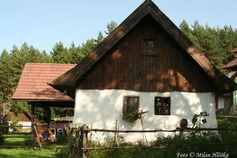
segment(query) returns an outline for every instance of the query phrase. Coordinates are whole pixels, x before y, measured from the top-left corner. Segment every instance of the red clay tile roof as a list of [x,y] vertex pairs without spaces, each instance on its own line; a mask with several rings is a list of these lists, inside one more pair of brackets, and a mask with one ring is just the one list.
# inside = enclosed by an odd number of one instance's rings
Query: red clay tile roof
[[[237,71],[237,58],[235,57],[234,59],[229,62],[222,68],[227,69],[234,71]],[[233,53],[237,54],[237,49],[236,47],[233,51],[232,49],[232,53]]]
[[232,49],[232,53],[237,53],[237,49],[236,47],[233,51]]
[[69,96],[65,95],[61,92],[53,88],[47,84],[49,82],[61,75],[75,66],[75,64],[65,64],[33,63],[26,63],[23,70],[15,92],[12,97],[13,100],[35,101],[72,101],[72,100]]
[[233,71],[237,71],[237,58],[235,58],[232,60],[223,67],[224,69],[228,69]]

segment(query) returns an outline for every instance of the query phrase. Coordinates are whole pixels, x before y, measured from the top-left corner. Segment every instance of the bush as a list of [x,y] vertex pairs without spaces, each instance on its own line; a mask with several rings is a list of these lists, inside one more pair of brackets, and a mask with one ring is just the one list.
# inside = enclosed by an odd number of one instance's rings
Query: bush
[[[124,149],[96,150],[92,150],[87,152],[87,158],[118,158],[116,157],[125,158],[136,158],[159,157],[163,158],[170,157],[176,157],[178,153],[196,153],[194,154],[203,153],[211,154],[220,153],[225,153],[229,155],[229,157],[237,157],[237,150],[236,144],[237,136],[237,132],[225,132],[227,131],[219,132],[191,132],[189,133],[185,133],[181,140],[179,135],[173,135],[165,137],[166,136],[160,135],[158,136],[156,141],[148,148],[145,146],[140,144],[138,145],[126,144],[126,143],[119,145],[126,148]],[[111,143],[107,146],[111,147]]]
[[229,110],[227,109],[218,109],[216,112],[217,115],[225,115],[229,114]]
[[5,138],[4,139],[3,135],[8,133],[8,128],[9,130],[8,125],[8,123],[4,117],[0,117],[0,143],[2,144],[4,142]]

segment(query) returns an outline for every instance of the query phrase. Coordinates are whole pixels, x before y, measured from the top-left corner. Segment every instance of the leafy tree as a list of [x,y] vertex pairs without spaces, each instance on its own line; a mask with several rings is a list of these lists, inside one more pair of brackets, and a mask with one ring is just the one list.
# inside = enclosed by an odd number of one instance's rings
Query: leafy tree
[[99,44],[104,38],[104,37],[101,31],[100,31],[96,40],[96,43]]
[[5,50],[4,50],[1,55],[0,62],[0,93],[2,98],[2,102],[3,102],[7,101],[10,96],[11,92],[11,88],[13,84],[10,82],[11,72],[11,61],[10,63],[11,58],[9,53]]
[[81,46],[74,46],[76,45],[72,42],[71,46],[69,47],[68,51],[71,56],[70,64],[71,63],[72,63],[76,64],[80,62],[81,62],[82,59],[97,46],[97,44],[96,40],[92,39],[88,39],[84,44],[83,42]]
[[27,61],[27,56],[29,47],[28,46],[25,42],[19,50],[16,46],[13,46],[13,50],[11,52],[11,61],[10,59],[11,65],[11,74],[10,78],[12,86],[12,88],[15,88],[19,80],[22,70],[24,66]]
[[230,27],[226,26],[222,29],[218,28],[212,28],[207,25],[205,25],[205,27],[200,25],[196,20],[190,29],[189,25],[184,21],[180,24],[180,29],[199,49],[216,67],[220,69],[222,67],[233,58],[233,54],[231,52],[233,49],[237,47],[237,30],[234,30]]
[[198,41],[197,37],[193,35],[193,30],[189,28],[189,26],[185,20],[183,20],[179,26],[183,33],[192,41],[196,44],[198,43]]
[[74,108],[62,108],[52,107],[50,108],[51,114],[51,118],[65,117],[69,117],[74,115]]
[[[220,29],[218,28],[217,30],[219,38],[219,42],[218,44],[221,54],[223,57],[221,61],[219,61],[225,64],[231,60],[232,60],[234,56],[233,55],[231,52],[233,49],[237,47],[237,30],[233,30],[232,27],[225,26],[224,28]],[[218,55],[215,56],[218,57]]]
[[8,105],[11,112],[13,112],[16,116],[21,113],[25,112],[23,111],[28,111],[29,110],[29,106],[28,106],[27,102],[15,101],[10,101]]
[[97,46],[97,44],[95,40],[93,39],[88,39],[85,44],[83,43],[80,49],[81,52],[80,52],[82,56],[82,58],[83,58]]
[[0,109],[1,112],[0,113],[0,118],[1,116],[2,109],[3,111],[2,103],[4,102],[3,99],[3,94],[1,90],[0,93],[0,106],[1,104]]
[[[9,78],[10,81],[9,82],[11,87],[10,91],[10,95],[11,97],[14,91],[15,91],[16,87],[21,75],[22,71],[23,68],[26,62],[29,62],[29,57],[28,57],[30,50],[30,48],[27,43],[24,43],[20,49],[19,49],[15,46],[13,46],[13,48],[11,52],[11,59],[9,60],[11,64],[10,71],[11,69],[11,75]],[[27,109],[26,102],[17,102],[13,101],[15,102],[9,102],[8,106],[9,106],[10,111],[14,112],[16,115],[21,112],[26,110]],[[9,97],[8,101],[12,100]]]
[[53,59],[45,50],[41,52],[40,55],[39,59],[38,60],[39,63],[53,63]]
[[115,21],[111,21],[111,22],[107,24],[107,31],[104,32],[107,34],[107,35],[111,33],[118,25]]
[[28,49],[27,57],[26,61],[28,62],[37,63],[46,63],[53,62],[53,61],[50,55],[45,52],[47,51],[44,51],[40,52],[39,50],[34,48],[35,47],[31,46]]
[[62,42],[58,42],[60,43],[56,43],[52,50],[54,50],[51,53],[53,60],[56,63],[70,63],[72,57],[71,56],[71,55],[66,47],[65,48]]
[[69,52],[71,55],[71,59],[70,63],[74,63],[75,64],[79,63],[82,59],[83,57],[84,59],[84,54],[83,56],[80,52],[80,47],[79,46],[75,46],[74,42],[72,42],[70,47],[69,48]]

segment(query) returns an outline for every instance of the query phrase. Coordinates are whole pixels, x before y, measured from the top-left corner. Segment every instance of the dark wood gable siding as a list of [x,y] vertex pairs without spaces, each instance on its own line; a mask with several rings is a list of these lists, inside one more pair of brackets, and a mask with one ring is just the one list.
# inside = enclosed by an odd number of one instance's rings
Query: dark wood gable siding
[[[183,52],[184,50],[179,47],[156,22],[151,19],[151,17],[147,16],[126,36],[119,42],[101,59],[96,63],[92,69],[85,74],[84,79],[79,82],[78,88],[83,89],[125,89],[141,91],[159,91],[163,92],[168,91],[188,91],[192,92],[213,91],[213,85],[208,81],[207,76],[203,73],[201,68],[196,64],[193,59]],[[158,54],[153,56],[145,55],[142,51],[142,42],[144,38],[147,39],[154,39],[158,40]]]

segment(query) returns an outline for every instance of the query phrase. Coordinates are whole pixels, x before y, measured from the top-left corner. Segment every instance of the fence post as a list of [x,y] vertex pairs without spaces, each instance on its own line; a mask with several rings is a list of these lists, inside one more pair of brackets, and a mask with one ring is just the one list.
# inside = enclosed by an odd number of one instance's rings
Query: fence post
[[86,151],[82,149],[86,147],[87,147],[88,133],[88,131],[85,131],[89,128],[85,125],[87,124],[83,124],[83,125],[80,130],[81,130],[81,133],[79,143],[79,157],[82,158],[86,158]]
[[176,129],[179,129],[179,138],[177,144],[177,155],[180,151],[182,146],[182,141],[184,134],[184,129],[187,128],[188,123],[187,119],[185,119],[183,118],[180,122],[180,127]]
[[[115,136],[114,141],[114,143],[117,145],[115,146],[119,146],[118,133],[119,132],[114,132],[115,134],[114,138]],[[118,130],[118,121],[116,119],[115,130]]]
[[[41,151],[42,149],[42,147],[38,133],[36,125],[34,125],[34,131],[35,135],[34,138],[34,142],[35,140],[37,144],[38,143]],[[36,147],[36,144],[33,145]]]

